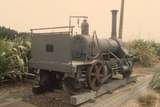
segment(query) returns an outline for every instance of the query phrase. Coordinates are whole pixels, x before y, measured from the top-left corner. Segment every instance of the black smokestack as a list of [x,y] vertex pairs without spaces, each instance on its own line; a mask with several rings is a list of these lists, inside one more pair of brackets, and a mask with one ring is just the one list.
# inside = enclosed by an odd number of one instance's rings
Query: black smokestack
[[111,11],[112,13],[112,32],[111,37],[112,39],[116,39],[117,37],[117,16],[118,10],[113,10]]

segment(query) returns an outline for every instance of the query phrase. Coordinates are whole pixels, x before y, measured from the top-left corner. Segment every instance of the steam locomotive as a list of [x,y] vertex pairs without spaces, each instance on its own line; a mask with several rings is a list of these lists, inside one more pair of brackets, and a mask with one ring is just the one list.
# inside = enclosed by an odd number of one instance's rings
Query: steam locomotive
[[[40,77],[38,85],[33,86],[33,93],[40,93],[52,90],[56,88],[62,88],[71,94],[75,94],[81,90],[86,89],[96,91],[100,89],[102,85],[112,80],[112,77],[117,74],[121,74],[124,79],[129,78],[132,72],[132,65],[133,67],[132,61],[129,56],[127,52],[123,46],[122,40],[117,38],[116,28],[117,24],[117,10],[112,10],[112,31],[111,38],[107,39],[99,39],[95,31],[93,35],[89,35],[89,25],[86,19],[82,22],[81,27],[81,34],[73,34],[73,26],[69,25],[69,27],[63,26],[64,27],[47,28],[31,29],[33,35],[32,40],[31,60],[29,61],[30,68],[35,69],[39,72],[39,77]],[[60,32],[38,33],[33,33],[34,30],[58,29],[60,28],[69,28],[69,32]],[[77,17],[80,18],[82,17]]]

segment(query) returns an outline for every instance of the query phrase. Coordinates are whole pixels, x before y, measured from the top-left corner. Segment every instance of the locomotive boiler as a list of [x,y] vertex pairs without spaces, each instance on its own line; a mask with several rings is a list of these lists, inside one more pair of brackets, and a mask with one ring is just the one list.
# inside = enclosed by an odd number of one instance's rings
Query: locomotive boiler
[[[117,28],[116,30],[117,22],[117,10],[112,10],[112,33],[110,39],[99,39],[94,31],[93,35],[89,35],[89,25],[85,18],[81,26],[81,34],[73,34],[73,30],[74,26],[69,25],[69,27],[65,26],[61,27],[47,28],[31,29],[33,35],[32,40],[31,60],[29,64],[32,69],[39,71],[39,84],[33,87],[33,93],[40,93],[52,90],[56,88],[62,88],[69,93],[74,94],[83,90],[91,90],[96,91],[100,89],[102,85],[112,81],[112,77],[117,74],[121,74],[124,79],[129,78],[132,72],[132,62],[127,52],[123,46],[122,40],[117,38]],[[57,29],[60,29],[65,28],[69,29],[69,32],[61,32],[37,33],[33,33],[34,30]]]

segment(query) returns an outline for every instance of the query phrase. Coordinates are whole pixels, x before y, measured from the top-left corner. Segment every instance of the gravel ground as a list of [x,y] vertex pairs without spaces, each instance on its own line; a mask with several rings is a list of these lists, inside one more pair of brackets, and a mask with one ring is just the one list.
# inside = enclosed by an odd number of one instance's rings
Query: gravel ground
[[[32,84],[26,83],[17,83],[17,84],[6,86],[0,87],[0,107],[13,107],[14,103],[16,102],[19,104],[23,104],[15,107],[24,107],[28,104],[32,104],[37,106],[35,107],[71,107],[71,106],[64,103],[62,103],[66,97],[63,91],[60,91],[56,90],[55,92],[42,94],[43,95],[36,95],[32,94],[31,87],[32,89]],[[126,102],[125,97],[129,96],[128,95],[128,92],[130,92],[136,84],[135,83],[131,83],[133,84],[130,84],[125,87],[115,91],[112,96],[107,94],[100,97],[95,100],[97,101],[93,103],[89,102],[79,106],[82,107],[112,107],[110,106],[115,107],[120,107],[120,105],[123,107],[124,102]],[[145,78],[149,75],[154,73],[153,72],[149,72],[151,68],[147,68],[137,67],[134,70],[134,75],[138,75],[140,76],[139,81],[146,79],[151,79],[149,78]],[[118,105],[119,106],[112,105],[115,104],[115,100]],[[123,103],[122,101],[121,103],[122,99],[123,97]],[[133,106],[129,106],[128,107],[131,107]],[[28,106],[31,107],[31,106],[32,105]],[[134,106],[133,107],[137,107],[135,106]],[[120,99],[121,101],[119,101]]]

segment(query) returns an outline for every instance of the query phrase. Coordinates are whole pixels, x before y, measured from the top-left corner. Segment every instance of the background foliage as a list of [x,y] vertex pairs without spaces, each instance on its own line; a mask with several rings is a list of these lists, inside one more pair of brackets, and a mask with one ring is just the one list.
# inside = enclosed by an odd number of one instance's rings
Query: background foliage
[[18,34],[18,32],[12,29],[4,27],[5,26],[0,26],[0,38],[14,39]]
[[126,42],[126,47],[127,47],[131,55],[133,55],[136,59],[136,63],[146,67],[150,67],[151,66],[158,61],[159,61],[160,53],[160,44],[153,41],[147,41],[143,40],[139,39],[141,40],[135,40],[131,42],[127,43]]
[[28,41],[24,40],[20,38],[18,38],[11,40],[5,39],[1,39],[0,42],[0,80],[13,79],[11,80],[22,79],[25,72],[28,72],[28,61],[30,57],[30,53],[31,43]]

